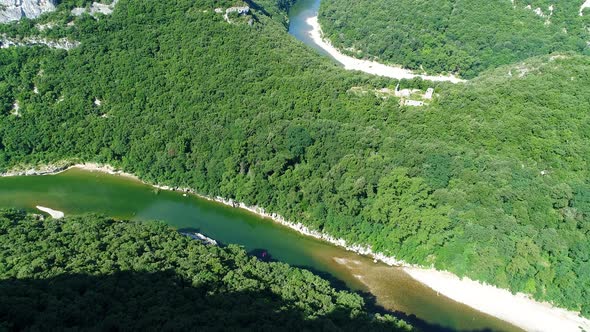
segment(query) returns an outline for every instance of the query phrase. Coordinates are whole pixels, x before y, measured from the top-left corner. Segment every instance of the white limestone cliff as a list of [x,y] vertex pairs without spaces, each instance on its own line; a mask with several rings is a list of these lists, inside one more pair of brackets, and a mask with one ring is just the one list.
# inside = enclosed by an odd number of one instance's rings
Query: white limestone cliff
[[56,0],[0,0],[0,23],[6,23],[19,20],[25,17],[30,18],[35,18],[44,13],[54,11],[56,4]]

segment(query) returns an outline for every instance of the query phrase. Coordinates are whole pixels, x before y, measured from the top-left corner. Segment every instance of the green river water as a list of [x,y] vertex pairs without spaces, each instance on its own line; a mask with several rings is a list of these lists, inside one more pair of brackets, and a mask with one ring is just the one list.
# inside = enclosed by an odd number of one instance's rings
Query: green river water
[[39,213],[34,207],[39,205],[62,211],[67,215],[86,213],[98,213],[122,219],[145,220],[161,220],[180,230],[189,229],[201,232],[225,244],[238,243],[250,252],[259,249],[267,250],[273,259],[316,271],[334,279],[336,283],[344,283],[347,288],[372,294],[378,305],[403,316],[415,316],[414,323],[424,326],[428,331],[445,327],[455,330],[517,330],[513,326],[444,297],[412,279],[400,268],[390,267],[325,242],[301,235],[288,228],[245,211],[177,192],[158,190],[130,178],[74,169],[56,175],[10,177],[0,178],[0,207],[15,207]]
[[[198,231],[224,244],[235,243],[241,245],[248,251],[265,250],[276,260],[309,269],[333,280],[336,285],[365,293],[374,298],[376,304],[427,330],[463,330],[520,331],[516,327],[442,296],[414,280],[400,268],[388,266],[322,241],[301,235],[288,228],[240,209],[236,209],[190,195],[157,189],[130,178],[74,169],[56,175],[7,177],[0,179],[0,207],[13,207],[39,213],[34,207],[39,205],[62,211],[67,215],[86,213],[97,213],[121,219],[143,220],[160,220],[180,230]],[[326,54],[307,36],[311,28],[305,21],[309,16],[317,14],[321,0],[300,0],[291,11],[289,33],[321,53]]]

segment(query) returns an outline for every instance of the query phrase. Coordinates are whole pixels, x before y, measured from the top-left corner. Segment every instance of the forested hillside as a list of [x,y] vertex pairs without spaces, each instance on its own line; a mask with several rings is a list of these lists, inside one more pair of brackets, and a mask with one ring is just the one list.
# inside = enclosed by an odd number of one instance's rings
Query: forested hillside
[[[290,37],[285,30],[284,13],[271,1],[249,2],[252,25],[247,17],[230,24],[213,7],[235,4],[200,0],[157,1],[121,0],[111,16],[95,19],[87,15],[74,19],[58,12],[42,19],[64,16],[63,35],[81,42],[81,46],[68,51],[37,47],[0,49],[0,171],[20,166],[76,159],[112,164],[153,183],[192,188],[203,194],[231,198],[264,208],[311,227],[413,263],[431,265],[536,296],[590,316],[590,190],[589,157],[590,64],[588,57],[573,53],[541,57],[488,72],[465,85],[435,85],[437,96],[427,108],[400,107],[398,98],[351,92],[395,87],[396,81],[346,72]],[[425,81],[402,82],[402,87],[429,87]],[[4,28],[18,30],[20,23]]]
[[239,330],[274,331],[278,329],[299,330],[357,331],[361,329],[392,331],[410,330],[409,326],[389,316],[367,314],[363,299],[358,295],[333,289],[328,282],[305,270],[292,268],[285,264],[261,262],[234,245],[224,248],[203,245],[160,223],[142,223],[118,221],[96,216],[71,217],[65,220],[39,220],[34,216],[11,210],[0,210],[0,329],[13,331],[82,329],[105,330],[189,330],[216,331]]
[[381,61],[397,64],[413,69],[422,69],[430,73],[457,73],[466,78],[472,78],[486,69],[523,60],[533,56],[547,54],[558,51],[571,51],[590,54],[587,43],[590,39],[590,34],[587,29],[590,25],[590,15],[580,16],[579,11],[584,0],[561,1],[543,0],[495,0],[489,1],[465,0],[322,0],[320,10],[320,22],[326,37],[336,46],[351,55],[359,57],[377,58]]

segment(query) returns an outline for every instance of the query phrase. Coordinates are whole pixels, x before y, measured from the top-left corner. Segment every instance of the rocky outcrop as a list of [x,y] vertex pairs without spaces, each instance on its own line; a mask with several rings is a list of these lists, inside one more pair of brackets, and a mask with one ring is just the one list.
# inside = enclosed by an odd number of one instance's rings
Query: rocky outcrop
[[231,12],[236,12],[240,15],[244,15],[249,13],[250,9],[248,6],[244,6],[240,7],[231,7],[226,9],[226,14],[233,13]]
[[63,38],[56,40],[50,40],[45,38],[33,37],[28,37],[20,39],[12,39],[5,36],[0,36],[0,48],[5,48],[23,46],[27,46],[44,45],[48,47],[58,49],[69,50],[76,47],[81,44],[77,41],[71,41],[67,38]]
[[72,9],[71,13],[75,16],[79,16],[85,13],[87,13],[94,17],[98,14],[109,15],[113,12],[115,6],[119,0],[113,0],[111,4],[104,4],[96,2],[93,2],[89,9],[85,8],[79,7]]
[[[232,23],[229,18],[229,14],[233,13],[237,13],[239,15],[248,15],[250,12],[250,7],[246,6],[240,6],[236,7],[230,7],[226,9],[225,8],[225,13],[223,16],[225,21],[229,23]],[[221,8],[216,8],[215,11],[217,13],[223,13],[223,9]],[[252,25],[252,20],[250,20],[248,24]]]
[[25,17],[33,19],[44,13],[54,11],[57,0],[0,0],[0,23],[6,23],[19,20]]

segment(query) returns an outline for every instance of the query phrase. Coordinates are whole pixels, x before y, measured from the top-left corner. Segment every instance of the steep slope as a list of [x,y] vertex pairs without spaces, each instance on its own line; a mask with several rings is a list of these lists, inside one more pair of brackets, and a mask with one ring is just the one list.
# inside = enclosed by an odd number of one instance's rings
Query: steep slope
[[[551,301],[590,315],[588,259],[589,230],[588,122],[590,65],[587,57],[573,54],[539,58],[486,73],[464,86],[435,85],[436,98],[425,108],[402,107],[394,96],[374,94],[384,88],[394,89],[397,82],[343,71],[294,40],[285,31],[285,13],[271,1],[247,2],[252,11],[229,24],[214,8],[229,8],[234,2],[201,1],[149,2],[137,0],[120,0],[111,16],[97,19],[84,15],[54,32],[81,42],[79,47],[66,51],[41,47],[0,49],[0,169],[7,169],[24,164],[44,164],[72,158],[113,164],[150,182],[192,188],[206,195],[227,197],[262,207],[313,228],[413,263],[432,265]],[[402,82],[402,87],[427,89],[427,82]],[[18,24],[6,28],[20,30]]]
[[66,220],[41,220],[16,211],[5,210],[0,213],[0,327],[8,330],[41,329],[45,330],[82,329],[117,330],[265,330],[287,329],[292,330],[342,330],[353,331],[365,328],[380,330],[410,330],[408,326],[388,316],[374,316],[367,313],[363,299],[355,294],[334,290],[327,282],[307,271],[291,268],[285,264],[260,262],[237,247],[220,248],[201,244],[161,224],[124,222],[93,216],[73,217]]
[[413,1],[405,0],[322,0],[320,11],[320,22],[327,38],[344,51],[354,56],[371,58],[376,57],[385,62],[399,64],[411,69],[424,69],[429,73],[452,72],[470,79],[484,70],[523,60],[532,56],[547,54],[557,51],[573,51],[588,54],[590,51],[586,42],[590,40],[587,28],[590,24],[588,17],[580,16],[579,11],[583,0],[558,2],[546,0],[523,1],[496,0],[492,1],[460,0]]

